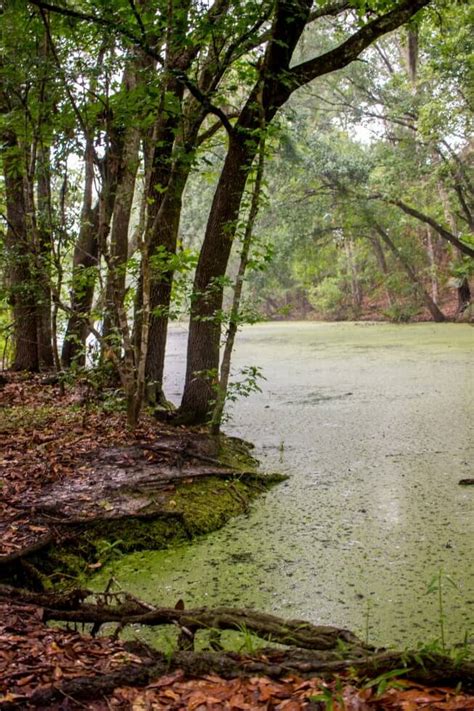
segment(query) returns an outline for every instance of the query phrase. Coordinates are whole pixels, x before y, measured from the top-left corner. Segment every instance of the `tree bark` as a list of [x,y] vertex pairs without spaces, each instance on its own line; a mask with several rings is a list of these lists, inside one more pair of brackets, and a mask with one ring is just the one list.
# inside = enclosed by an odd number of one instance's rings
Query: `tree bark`
[[[116,302],[123,304],[125,295],[126,277],[126,266],[129,250],[129,229],[139,160],[138,156],[140,141],[140,135],[137,127],[130,127],[125,133],[122,165],[120,170],[121,176],[118,182],[115,199],[110,240],[106,292],[106,309],[104,317],[103,332],[104,339],[110,339],[119,327],[116,312]],[[117,346],[113,343],[107,343],[107,347],[116,350]]]
[[454,246],[461,252],[467,256],[474,257],[474,249],[473,249],[459,240],[456,236],[439,223],[429,216],[399,200],[388,200],[388,202],[399,207],[402,211],[418,220],[427,224],[433,228],[442,238],[450,243]]
[[229,141],[229,148],[214,197],[195,276],[188,343],[185,387],[180,409],[180,418],[190,417],[193,422],[205,422],[209,415],[211,403],[215,396],[215,386],[218,373],[223,291],[222,277],[225,273],[232,246],[241,201],[251,163],[256,153],[256,143],[234,134]]
[[374,253],[380,270],[384,277],[384,288],[387,301],[387,304],[390,308],[393,304],[393,299],[392,294],[390,290],[387,285],[385,278],[389,275],[389,272],[384,252],[381,244],[380,243],[379,238],[375,235],[370,235],[369,240],[373,248]]
[[352,238],[350,237],[344,240],[344,246],[346,254],[348,275],[350,280],[351,286],[352,304],[355,311],[358,312],[362,303],[362,292],[358,272],[357,264],[354,255],[354,244]]
[[94,278],[90,271],[97,266],[98,252],[99,207],[97,203],[93,208],[94,161],[94,152],[92,139],[88,138],[85,153],[85,177],[79,236],[74,249],[73,260],[73,271],[71,295],[71,307],[72,313],[68,321],[61,356],[63,367],[68,368],[75,362],[79,365],[85,365],[85,346],[88,330],[86,318],[89,314],[92,303],[94,287]]
[[258,162],[250,207],[242,243],[238,272],[233,286],[234,292],[219,376],[219,380],[214,409],[212,414],[211,429],[211,434],[219,434],[229,385],[231,366],[232,354],[238,329],[239,314],[245,275],[249,260],[255,222],[259,209],[265,158],[265,138],[263,134],[265,128],[262,122],[259,149]]
[[52,338],[52,302],[51,283],[52,229],[51,181],[49,148],[43,145],[39,149],[37,172],[37,201],[38,223],[38,269],[40,281],[39,288],[40,293],[38,301],[38,340],[39,358],[41,365],[50,368],[54,366],[54,356]]
[[26,207],[24,188],[23,159],[17,139],[13,131],[7,130],[3,132],[4,148],[3,162],[6,200],[7,231],[6,238],[8,261],[10,301],[13,317],[13,354],[12,369],[19,371],[23,370],[34,372],[39,370],[37,303],[37,285],[34,280],[34,258],[31,242],[28,233]]

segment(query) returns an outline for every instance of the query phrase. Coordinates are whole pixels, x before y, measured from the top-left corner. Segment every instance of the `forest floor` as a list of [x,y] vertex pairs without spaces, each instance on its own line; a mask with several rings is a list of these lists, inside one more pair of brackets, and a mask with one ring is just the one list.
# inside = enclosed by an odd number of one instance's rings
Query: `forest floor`
[[[249,456],[239,447],[226,459],[203,430],[169,429],[146,415],[135,433],[128,432],[123,413],[115,410],[113,397],[97,400],[88,383],[63,389],[57,384],[45,384],[44,379],[8,375],[0,386],[0,488],[0,580],[36,590],[47,589],[52,596],[56,581],[65,582],[63,551],[73,571],[83,577],[104,563],[108,550],[96,533],[87,539],[87,531],[97,525],[112,535],[117,524],[122,532],[130,520],[144,525],[137,533],[143,547],[189,538],[223,524],[230,516],[241,512],[265,485],[256,475]],[[203,668],[178,668],[167,658],[150,668],[150,653],[111,636],[95,637],[73,628],[48,626],[48,619],[61,619],[45,613],[47,602],[25,600],[0,583],[0,709],[157,709],[206,711],[258,709],[296,711],[303,709],[363,710],[474,709],[474,698],[454,687],[430,686],[404,679],[392,671],[371,680],[346,670],[342,675],[299,674],[287,670],[268,653],[255,651],[239,657],[240,673],[234,676]],[[68,542],[77,548],[77,540],[85,540],[72,565]],[[224,506],[202,507],[202,497],[215,501],[217,493]],[[57,558],[49,553],[49,568],[39,565],[45,551],[55,550]],[[54,564],[64,567],[56,578]],[[82,557],[83,569],[73,570]],[[192,487],[197,481],[211,487]],[[147,538],[151,522],[154,534]]]

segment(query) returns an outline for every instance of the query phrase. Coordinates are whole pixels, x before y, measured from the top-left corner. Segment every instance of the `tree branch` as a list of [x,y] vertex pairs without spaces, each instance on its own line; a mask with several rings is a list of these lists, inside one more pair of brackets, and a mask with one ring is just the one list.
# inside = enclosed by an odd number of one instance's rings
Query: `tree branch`
[[362,51],[383,35],[397,28],[408,20],[421,9],[429,4],[431,0],[405,0],[389,12],[369,22],[340,45],[322,55],[302,63],[292,68],[289,73],[288,80],[293,83],[294,87],[302,86],[319,76],[338,70],[346,66],[360,55]]
[[163,65],[164,61],[160,54],[151,48],[143,37],[141,38],[125,28],[121,25],[117,25],[117,22],[98,15],[82,12],[68,7],[56,5],[42,0],[28,0],[29,4],[39,8],[44,11],[50,11],[63,16],[72,18],[83,21],[90,22],[105,28],[112,32],[128,39],[135,45],[140,47],[150,56]]
[[462,242],[453,234],[434,219],[427,215],[399,200],[385,200],[389,203],[398,207],[407,214],[431,226],[441,237],[449,242],[462,252],[462,253],[474,258],[474,249]]

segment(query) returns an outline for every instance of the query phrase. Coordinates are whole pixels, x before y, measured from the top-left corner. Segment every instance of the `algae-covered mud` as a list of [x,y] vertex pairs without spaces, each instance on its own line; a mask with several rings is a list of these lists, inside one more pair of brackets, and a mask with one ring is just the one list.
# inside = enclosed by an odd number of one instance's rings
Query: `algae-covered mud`
[[[244,330],[238,343],[234,369],[247,365],[260,365],[267,380],[261,382],[263,392],[235,404],[226,431],[254,442],[264,469],[284,471],[292,478],[255,502],[249,514],[229,522],[222,530],[173,550],[128,555],[100,573],[94,584],[100,588],[112,571],[123,587],[158,604],[173,604],[182,597],[187,605],[230,604],[256,607],[281,615],[350,628],[376,644],[409,645],[439,637],[439,606],[437,593],[426,593],[432,578],[442,571],[455,581],[455,588],[442,576],[447,641],[461,642],[466,631],[474,631],[474,489],[458,486],[458,480],[472,475],[472,407],[474,392],[473,350],[474,330],[468,325],[289,324],[261,324]],[[184,366],[185,331],[177,328],[171,338],[167,396],[177,400]]]

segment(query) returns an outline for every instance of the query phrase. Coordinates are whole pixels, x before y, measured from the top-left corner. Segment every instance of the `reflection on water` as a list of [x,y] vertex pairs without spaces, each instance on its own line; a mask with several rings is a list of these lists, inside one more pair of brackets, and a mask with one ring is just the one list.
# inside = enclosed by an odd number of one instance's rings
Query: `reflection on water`
[[[437,637],[439,620],[436,596],[425,594],[432,577],[442,569],[456,580],[457,589],[446,586],[446,622],[450,641],[459,641],[474,624],[474,569],[471,552],[474,539],[474,490],[457,486],[458,479],[472,475],[472,436],[471,421],[474,384],[471,360],[474,332],[468,325],[420,324],[405,326],[350,324],[278,324],[249,326],[240,337],[234,366],[259,365],[266,376],[262,392],[236,404],[226,431],[254,442],[264,469],[286,471],[292,478],[257,502],[249,514],[231,522],[224,529],[190,545],[169,551],[129,555],[114,566],[114,573],[126,589],[161,604],[173,604],[182,597],[187,605],[220,603],[253,606],[278,614],[347,627],[362,634],[369,625],[371,642],[406,645]],[[178,400],[184,365],[185,330],[174,329],[168,359],[168,397]],[[110,568],[97,579],[98,586],[110,575]]]

